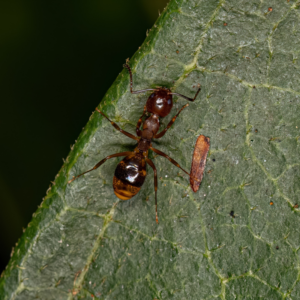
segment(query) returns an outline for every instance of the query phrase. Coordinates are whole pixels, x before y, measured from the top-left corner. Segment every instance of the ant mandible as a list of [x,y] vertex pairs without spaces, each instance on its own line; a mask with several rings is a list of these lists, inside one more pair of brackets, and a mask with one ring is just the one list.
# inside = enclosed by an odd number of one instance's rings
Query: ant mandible
[[[136,91],[132,91],[132,73],[128,64],[123,65],[128,69],[130,76],[130,92],[133,94],[142,93],[148,91],[154,91],[149,97],[145,106],[144,111],[137,123],[136,128],[137,137],[128,132],[123,130],[115,123],[108,118],[103,112],[96,108],[97,111],[103,116],[120,132],[138,142],[137,146],[133,152],[129,151],[110,155],[103,159],[91,169],[71,179],[68,183],[70,183],[81,176],[98,168],[109,159],[115,157],[125,156],[125,158],[118,164],[114,174],[113,183],[114,192],[117,197],[122,200],[129,200],[138,193],[145,180],[147,174],[146,167],[148,163],[153,170],[154,174],[155,203],[156,211],[156,223],[158,223],[157,206],[157,171],[155,165],[148,157],[148,150],[150,149],[157,154],[166,158],[189,176],[191,175],[181,167],[177,162],[161,151],[152,146],[152,139],[161,138],[172,125],[182,110],[190,104],[185,104],[172,119],[164,130],[157,134],[160,126],[159,117],[164,117],[169,114],[173,105],[172,95],[180,96],[190,101],[194,101],[199,93],[200,87],[197,91],[193,99],[177,93],[172,93],[170,89],[166,88],[147,89]],[[151,115],[144,121],[142,130],[140,130],[141,122],[147,110]]]

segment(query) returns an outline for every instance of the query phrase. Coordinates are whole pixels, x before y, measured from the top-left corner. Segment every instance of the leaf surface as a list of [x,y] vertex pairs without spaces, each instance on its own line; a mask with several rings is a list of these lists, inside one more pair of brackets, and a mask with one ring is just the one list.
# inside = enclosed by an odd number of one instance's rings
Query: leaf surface
[[[15,248],[10,262],[0,281],[0,297],[4,299],[164,299],[300,299],[299,250],[300,245],[298,195],[300,188],[299,156],[300,72],[298,59],[300,42],[299,5],[294,1],[214,1],[171,1],[161,15],[141,47],[130,61],[134,74],[134,90],[164,85],[179,93],[193,97],[199,83],[202,89],[195,102],[183,111],[167,134],[156,142],[156,147],[171,156],[185,169],[189,171],[195,141],[200,134],[210,137],[211,146],[202,185],[197,193],[192,193],[187,176],[164,158],[150,154],[158,171],[158,202],[159,226],[155,222],[153,173],[150,167],[145,183],[137,196],[127,201],[121,201],[113,194],[112,181],[115,168],[120,159],[109,160],[100,168],[68,184],[70,178],[89,169],[108,155],[133,149],[136,143],[114,130],[110,123],[96,112],[85,127],[50,190]],[[148,94],[131,95],[129,91],[129,75],[124,69],[98,106],[123,129],[133,133],[146,101]],[[170,115],[162,120],[162,129],[187,101],[176,98]]]

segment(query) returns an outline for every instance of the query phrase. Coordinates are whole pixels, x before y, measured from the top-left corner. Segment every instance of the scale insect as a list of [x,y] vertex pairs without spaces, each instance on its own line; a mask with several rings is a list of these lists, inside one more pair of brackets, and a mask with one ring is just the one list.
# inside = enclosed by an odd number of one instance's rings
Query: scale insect
[[[160,125],[159,118],[167,116],[170,112],[173,106],[172,95],[176,95],[184,98],[190,101],[194,101],[200,91],[200,87],[197,91],[193,99],[177,93],[172,93],[170,89],[166,88],[147,89],[136,91],[132,91],[132,73],[128,64],[123,65],[128,69],[130,76],[130,92],[133,94],[143,93],[149,91],[153,91],[147,101],[142,115],[139,119],[136,126],[136,131],[137,137],[128,132],[121,129],[117,124],[112,121],[100,110],[96,108],[97,111],[111,123],[114,128],[128,137],[137,141],[137,145],[134,151],[130,151],[113,154],[106,157],[96,164],[93,168],[82,173],[71,179],[68,183],[70,183],[81,176],[98,168],[109,159],[116,157],[125,156],[125,158],[117,165],[113,180],[113,186],[115,195],[122,200],[129,200],[138,193],[145,180],[147,174],[146,165],[148,164],[153,169],[154,175],[155,204],[156,212],[156,223],[158,223],[157,206],[157,170],[153,162],[148,157],[148,153],[149,149],[159,155],[164,157],[189,176],[191,175],[186,171],[173,159],[166,154],[152,146],[152,140],[163,137],[167,131],[172,125],[182,110],[190,104],[185,104],[172,119],[164,130],[158,133]],[[143,122],[142,131],[140,128],[146,111],[151,115]]]

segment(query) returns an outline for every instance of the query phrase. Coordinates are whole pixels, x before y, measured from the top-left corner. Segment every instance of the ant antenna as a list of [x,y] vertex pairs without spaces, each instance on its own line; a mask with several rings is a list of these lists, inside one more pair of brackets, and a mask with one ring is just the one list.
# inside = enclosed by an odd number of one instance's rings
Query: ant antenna
[[178,93],[170,93],[170,94],[179,96],[184,98],[189,101],[193,101],[192,102],[195,100],[201,89],[202,88],[199,88],[196,93],[193,99]]
[[154,91],[158,89],[147,89],[135,91],[132,90],[133,82],[132,76],[132,72],[130,66],[128,64],[124,64],[123,67],[127,68],[129,72],[130,76],[130,91],[132,94],[136,94],[145,92],[150,91]]

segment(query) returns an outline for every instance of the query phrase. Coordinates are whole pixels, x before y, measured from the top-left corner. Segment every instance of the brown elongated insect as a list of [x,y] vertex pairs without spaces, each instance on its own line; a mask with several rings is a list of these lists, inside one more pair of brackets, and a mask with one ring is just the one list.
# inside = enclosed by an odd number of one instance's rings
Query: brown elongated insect
[[[132,151],[123,152],[110,155],[103,159],[91,169],[72,178],[68,183],[70,183],[81,176],[98,168],[106,161],[110,158],[124,156],[126,157],[117,165],[113,180],[113,186],[115,195],[122,200],[126,200],[130,199],[138,193],[145,180],[147,174],[146,167],[147,163],[153,169],[154,175],[155,204],[156,208],[156,221],[158,224],[157,207],[157,171],[155,165],[148,157],[148,150],[150,149],[157,154],[166,158],[189,176],[191,175],[186,171],[173,159],[166,154],[157,149],[152,146],[152,140],[161,138],[172,125],[182,110],[190,104],[185,104],[172,119],[164,130],[158,133],[160,125],[159,118],[167,116],[170,112],[173,105],[172,99],[172,95],[178,95],[190,101],[194,101],[200,90],[198,89],[194,98],[192,99],[177,93],[173,93],[167,88],[148,89],[137,91],[132,91],[132,73],[129,65],[123,65],[129,70],[130,76],[130,90],[132,94],[142,93],[148,91],[154,92],[149,96],[142,115],[138,121],[136,127],[136,131],[137,137],[128,132],[123,130],[115,123],[108,118],[103,112],[96,108],[97,111],[103,116],[120,132],[138,142],[137,147]],[[140,128],[146,111],[151,114],[143,123],[142,131]]]
[[200,186],[202,180],[205,167],[206,163],[207,154],[209,150],[210,144],[210,138],[203,135],[200,135],[197,139],[194,150],[191,169],[190,176],[190,185],[194,192],[197,192]]

